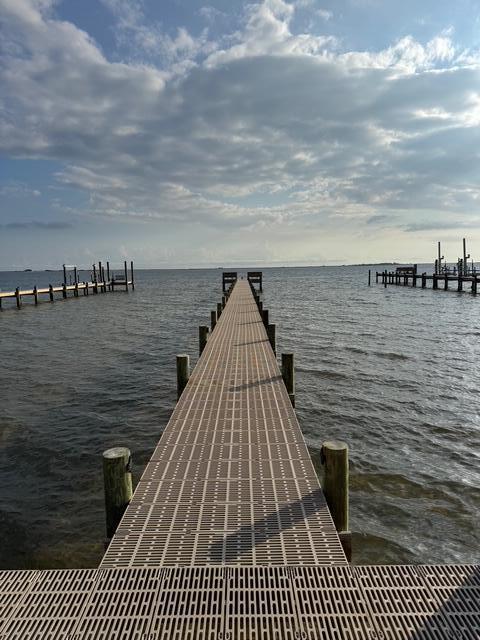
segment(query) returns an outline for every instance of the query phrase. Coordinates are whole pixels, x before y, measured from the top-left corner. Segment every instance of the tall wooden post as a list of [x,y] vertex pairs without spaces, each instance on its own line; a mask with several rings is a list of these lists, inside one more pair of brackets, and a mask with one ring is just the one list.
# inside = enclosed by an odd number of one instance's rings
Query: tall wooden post
[[38,305],[38,290],[36,284],[33,289],[34,301],[35,305]]
[[371,271],[369,268],[368,275],[368,286],[371,286]]
[[272,349],[275,355],[276,353],[276,324],[268,324],[266,328],[267,330],[267,335]]
[[110,265],[108,260],[106,264],[107,270],[107,279],[109,283],[110,281]]
[[67,283],[66,266],[64,263],[63,265],[63,281],[66,286]]
[[267,328],[269,324],[269,313],[268,309],[262,309],[262,317],[265,328]]
[[187,384],[189,377],[189,356],[185,354],[180,354],[176,356],[177,372],[177,398],[179,399],[184,389]]
[[295,381],[294,358],[294,353],[281,353],[282,369],[282,377],[286,387],[286,389],[293,407],[295,407]]
[[[458,285],[457,289],[460,293],[463,289],[463,278],[462,273],[459,269],[458,280]],[[462,270],[463,272],[463,267]]]
[[220,302],[218,303],[217,304],[217,322],[220,317],[222,313],[222,303]]
[[263,302],[264,301],[260,300],[258,302],[258,309],[260,314],[263,320]]
[[385,270],[384,275],[384,288],[387,288],[387,270]]
[[209,331],[208,326],[204,325],[200,325],[202,326],[199,326],[199,355],[201,356],[206,346],[208,338],[208,335]]
[[96,295],[98,292],[98,285],[97,278],[96,267],[94,263],[93,266],[93,279],[94,283],[93,287],[93,291]]
[[226,296],[222,296],[221,305],[222,303],[222,309],[225,308],[226,302]]
[[325,441],[322,447],[322,458],[324,466],[324,478],[323,487],[326,500],[336,528],[340,535],[340,538],[348,559],[351,560],[351,535],[349,531],[349,474],[348,447],[346,443],[339,441]]
[[422,288],[426,288],[426,274],[427,273],[423,272],[421,278],[421,284]]
[[54,296],[53,287],[51,283],[49,286],[49,294],[50,302],[53,302],[54,300]]
[[472,285],[472,290],[471,288],[472,294],[477,294],[477,276],[474,272],[473,274]]
[[133,259],[130,263],[131,282],[131,287],[133,292],[135,288],[134,273]]
[[448,290],[449,280],[448,282],[448,277],[447,273],[445,273],[444,280],[444,290]]
[[62,289],[62,295],[65,300],[67,297],[67,286],[64,282]]
[[432,277],[432,288],[434,289],[438,289],[438,276],[435,272]]
[[132,497],[132,478],[130,469],[131,461],[130,449],[123,447],[116,447],[106,450],[103,454],[103,467],[105,500],[107,540],[112,538],[123,515]]
[[129,288],[128,285],[128,275],[127,262],[125,259],[124,263],[124,267],[125,285],[125,289],[128,293]]
[[212,333],[215,328],[217,320],[217,312],[214,310],[212,310],[211,313],[211,329]]

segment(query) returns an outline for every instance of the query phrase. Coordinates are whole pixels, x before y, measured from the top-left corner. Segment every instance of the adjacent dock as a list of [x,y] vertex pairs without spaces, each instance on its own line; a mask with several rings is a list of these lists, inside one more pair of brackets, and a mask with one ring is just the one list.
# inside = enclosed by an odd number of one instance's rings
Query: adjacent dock
[[414,566],[350,567],[302,435],[292,402],[291,391],[285,386],[265,324],[247,280],[233,280],[215,315],[214,327],[189,378],[188,361],[182,361],[179,401],[139,482],[98,569],[46,571],[0,571],[0,639],[21,638],[177,640],[189,639],[244,640],[355,639],[372,640],[480,638],[480,566]]

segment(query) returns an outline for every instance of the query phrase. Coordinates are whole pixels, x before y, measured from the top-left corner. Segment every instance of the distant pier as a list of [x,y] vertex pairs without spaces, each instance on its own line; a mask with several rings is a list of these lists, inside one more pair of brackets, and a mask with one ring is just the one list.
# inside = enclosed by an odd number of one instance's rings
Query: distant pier
[[[115,273],[110,270],[110,263],[106,262],[106,269],[101,262],[92,266],[91,281],[79,281],[78,275],[79,269],[75,266],[69,267],[63,264],[64,283],[56,286],[51,284],[47,287],[40,287],[34,286],[28,289],[21,289],[17,287],[14,291],[0,292],[0,310],[2,310],[2,301],[15,299],[17,309],[21,309],[23,298],[31,298],[36,306],[42,299],[53,303],[58,296],[54,295],[62,293],[62,298],[77,297],[81,294],[87,297],[90,293],[97,294],[122,290],[127,291],[135,289],[134,270],[133,261],[130,262],[130,274],[125,260],[123,271],[119,273]],[[70,283],[66,275],[71,270],[74,282],[70,276]]]

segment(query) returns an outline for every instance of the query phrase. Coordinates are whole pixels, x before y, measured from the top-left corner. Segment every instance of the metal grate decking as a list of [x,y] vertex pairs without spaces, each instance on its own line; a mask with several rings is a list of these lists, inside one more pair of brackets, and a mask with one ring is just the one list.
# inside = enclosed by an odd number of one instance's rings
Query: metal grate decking
[[101,564],[102,568],[113,567],[231,565],[306,565],[347,563],[331,518],[297,420],[283,382],[279,368],[247,281],[238,281],[209,341],[140,480],[132,500]]
[[239,281],[140,482],[99,569],[40,571],[0,571],[0,640],[443,640],[480,638],[480,566],[397,566],[349,567],[346,561],[266,334],[247,285]]

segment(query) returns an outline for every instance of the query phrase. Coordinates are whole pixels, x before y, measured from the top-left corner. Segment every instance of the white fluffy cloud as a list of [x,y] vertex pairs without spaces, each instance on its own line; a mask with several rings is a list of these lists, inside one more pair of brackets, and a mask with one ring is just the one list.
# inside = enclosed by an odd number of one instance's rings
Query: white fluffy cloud
[[411,215],[425,227],[433,211],[453,215],[460,226],[480,204],[479,156],[480,88],[477,54],[457,50],[448,31],[422,45],[408,35],[381,52],[343,51],[339,42],[328,35],[292,34],[291,25],[296,6],[280,0],[269,0],[247,8],[243,28],[218,42],[211,42],[207,31],[196,37],[181,27],[173,37],[154,26],[146,27],[140,4],[123,0],[103,0],[117,16],[119,38],[131,33],[144,52],[160,52],[161,64],[110,62],[89,35],[70,23],[55,19],[53,3],[46,0],[0,0],[4,30],[0,76],[0,149],[11,156],[55,159],[65,166],[55,177],[60,184],[89,193],[89,210],[100,215],[167,219],[249,227],[260,224],[328,224],[332,226],[390,223],[413,230]]

